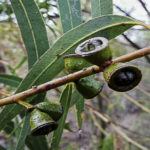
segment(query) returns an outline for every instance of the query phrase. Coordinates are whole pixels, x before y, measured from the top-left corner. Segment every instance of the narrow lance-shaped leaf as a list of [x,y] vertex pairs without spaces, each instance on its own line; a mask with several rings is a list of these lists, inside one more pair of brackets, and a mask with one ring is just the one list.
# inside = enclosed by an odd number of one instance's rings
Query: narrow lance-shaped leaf
[[[80,0],[65,0],[61,1],[63,0],[58,0],[58,2],[60,13],[61,22],[63,30],[63,34],[64,33],[70,30],[78,25],[82,23],[81,11],[81,7]],[[80,93],[78,93],[78,98],[79,100],[82,96],[81,97]],[[75,100],[71,100],[72,103],[72,101],[76,102],[75,98],[73,99]],[[77,91],[75,88],[75,96]]]
[[81,116],[84,109],[84,98],[82,97],[77,101],[76,105],[77,115],[78,127],[80,131],[82,128],[82,116]]
[[17,87],[20,83],[22,80],[22,79],[16,76],[12,75],[4,74],[0,74],[0,83],[4,83],[5,84],[13,87]]
[[[21,32],[22,36],[26,49],[28,57],[28,62],[29,68],[30,70],[32,66],[39,58],[49,47],[48,36],[47,38],[46,28],[41,15],[37,6],[34,0],[28,0],[30,1],[24,0],[11,0],[12,7],[17,19]],[[23,134],[20,140],[23,144],[27,135],[25,134]],[[43,95],[42,99],[44,99],[45,95],[41,94]],[[18,107],[21,111],[21,107],[19,106]],[[29,128],[29,124],[27,125],[28,127],[26,128]],[[22,125],[25,126],[26,124]],[[25,121],[24,123],[26,123]],[[10,110],[11,112],[11,109]]]
[[16,149],[14,150],[22,150],[25,144],[25,139],[28,134],[29,134],[30,130],[29,122],[30,118],[30,117],[29,113],[27,113],[24,120],[22,129],[21,130],[19,137],[17,141]]
[[0,150],[6,150],[1,144],[0,146]]
[[8,134],[9,134],[13,131],[14,127],[14,125],[13,121],[10,121],[7,125],[5,129],[3,130]]
[[60,100],[61,103],[64,109],[64,111],[63,115],[59,121],[58,120],[59,125],[58,123],[58,127],[54,132],[52,141],[51,148],[52,150],[54,149],[58,149],[59,147],[59,145],[62,135],[65,124],[65,123],[67,116],[70,104],[72,91],[72,84],[68,84],[65,88],[63,92],[62,93]]
[[29,68],[31,68],[31,67],[35,62],[49,47],[49,45],[46,30],[45,26],[38,8],[34,0],[26,1],[28,0],[11,0],[12,7],[17,19],[21,32],[22,36],[27,52],[28,56],[28,60]]
[[19,63],[15,68],[15,70],[16,70],[20,69],[25,62],[26,62],[27,58],[28,57],[24,56]]
[[61,21],[63,30],[63,34],[64,33],[68,31],[74,27],[75,27],[80,24],[82,23],[81,14],[81,9],[80,0],[58,0],[59,9],[60,13]]
[[114,150],[114,139],[113,135],[109,135],[107,136],[106,136],[103,142],[102,150]]
[[91,0],[92,15],[93,18],[96,17],[104,15],[113,14],[113,0]]
[[29,148],[31,150],[49,150],[49,148],[47,144],[47,141],[45,136],[27,136],[26,140],[26,144]]
[[[63,34],[64,33],[68,31],[74,27],[82,23],[81,13],[81,9],[80,0],[75,1],[73,0],[67,0],[61,1],[63,0],[58,0],[59,9],[60,13],[61,22],[63,30]],[[80,94],[79,95],[80,97]]]
[[[140,23],[128,17],[121,16],[115,15],[107,15],[109,16],[104,16],[92,19],[86,23],[82,24],[66,33],[48,50],[45,53],[40,59],[33,67],[25,78],[21,83],[18,89],[17,89],[16,93],[20,92],[32,87],[34,85],[38,85],[48,81],[54,78],[64,67],[63,56],[68,54],[73,53],[78,44],[89,38],[97,36],[103,36],[109,39],[109,40],[121,34],[128,29],[135,25]],[[0,114],[0,130],[4,128],[8,121],[15,117],[18,113],[20,113],[22,109],[20,107],[15,104],[7,106],[6,106]],[[33,98],[28,99],[31,101],[32,99]]]
[[80,93],[79,93],[77,89],[75,89],[72,94],[70,106],[71,107],[75,104],[81,99],[83,98]]

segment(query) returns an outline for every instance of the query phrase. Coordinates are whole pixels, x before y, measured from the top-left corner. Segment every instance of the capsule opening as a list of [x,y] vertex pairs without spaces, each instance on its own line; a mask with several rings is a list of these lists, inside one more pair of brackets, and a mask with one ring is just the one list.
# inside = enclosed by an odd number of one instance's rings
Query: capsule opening
[[96,50],[96,47],[101,45],[104,43],[102,42],[104,41],[100,40],[96,39],[98,40],[90,40],[86,42],[82,45],[81,44],[81,48],[80,51],[83,52],[87,52]]
[[34,136],[36,136],[45,135],[54,130],[58,127],[58,124],[55,122],[49,122],[51,123],[46,123],[39,126],[31,131],[31,135]]
[[138,68],[132,67],[124,67],[126,68],[122,68],[117,71],[116,72],[112,74],[111,78],[108,84],[110,88],[111,88],[117,91],[124,92],[130,90],[136,86],[140,81],[142,76],[140,70],[136,69]]

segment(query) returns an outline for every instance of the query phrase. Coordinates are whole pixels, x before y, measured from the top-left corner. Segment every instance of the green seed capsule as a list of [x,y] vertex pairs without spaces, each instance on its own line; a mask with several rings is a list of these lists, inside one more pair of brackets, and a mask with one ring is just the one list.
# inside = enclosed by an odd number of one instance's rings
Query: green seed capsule
[[58,125],[57,124],[49,115],[45,113],[40,111],[41,110],[35,109],[29,113],[31,114],[30,121],[31,135],[34,136],[45,135],[52,131],[56,129]]
[[75,82],[76,83],[76,87],[79,92],[84,98],[89,99],[94,97],[98,95],[101,91],[103,87],[104,83],[103,81],[98,81],[94,79],[91,77],[86,77],[84,78],[83,78]]
[[61,117],[63,113],[63,109],[60,103],[56,102],[52,102],[46,101],[48,102],[42,102],[36,105],[36,109],[37,108],[41,111],[46,113],[50,115],[50,116],[53,120],[58,121]]
[[112,55],[111,51],[109,47],[109,42],[106,38],[102,37],[96,37],[85,41],[78,46],[75,51],[76,54],[80,55],[86,59],[87,61],[91,63],[99,66],[103,64],[103,63],[112,59]]
[[64,56],[64,63],[65,67],[68,72],[68,73],[72,73],[83,69],[84,68],[89,66],[92,65],[79,55],[75,54],[72,54]]
[[131,65],[127,65],[120,63],[116,63],[111,65],[105,69],[103,74],[105,79],[107,82],[109,87],[114,90],[116,91],[123,92],[133,89],[134,87],[138,85],[138,84],[141,80],[142,76],[141,71],[136,67]]

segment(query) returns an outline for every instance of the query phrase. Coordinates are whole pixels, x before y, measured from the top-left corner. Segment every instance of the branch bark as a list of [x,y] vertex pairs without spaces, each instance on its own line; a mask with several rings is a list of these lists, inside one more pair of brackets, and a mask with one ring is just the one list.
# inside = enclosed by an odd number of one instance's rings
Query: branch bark
[[139,2],[142,6],[150,18],[150,12],[147,8],[145,3],[141,0],[138,0]]
[[141,49],[138,51],[128,54],[122,56],[114,59],[112,61],[108,61],[104,63],[101,67],[95,65],[87,68],[85,68],[77,72],[61,77],[45,83],[38,86],[33,86],[32,88],[20,93],[14,95],[0,100],[0,106],[7,105],[5,104],[15,103],[20,100],[23,100],[28,97],[33,95],[38,94],[45,91],[58,87],[67,83],[72,82],[81,78],[94,74],[101,72],[107,67],[111,64],[121,62],[127,62],[137,58],[142,57],[146,55],[150,54],[150,46],[142,49]]

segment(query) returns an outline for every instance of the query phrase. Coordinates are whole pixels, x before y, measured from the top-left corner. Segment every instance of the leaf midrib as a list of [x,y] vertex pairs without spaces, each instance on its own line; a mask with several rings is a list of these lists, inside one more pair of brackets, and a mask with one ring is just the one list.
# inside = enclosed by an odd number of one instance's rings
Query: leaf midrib
[[[3,120],[1,121],[2,123],[4,119],[5,120],[5,119],[7,115],[6,114],[10,114],[8,113],[11,112],[15,106],[14,104],[12,108],[11,106],[11,110],[10,108],[9,111],[6,112],[5,115],[3,118]],[[6,123],[5,126],[7,125]]]
[[73,24],[72,20],[72,18],[73,20],[71,11],[70,6],[70,2],[67,0],[67,2],[69,10],[71,23],[71,28],[73,28]]

